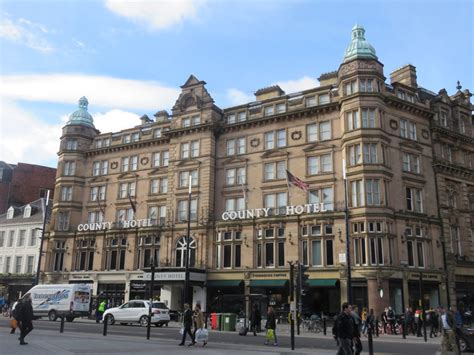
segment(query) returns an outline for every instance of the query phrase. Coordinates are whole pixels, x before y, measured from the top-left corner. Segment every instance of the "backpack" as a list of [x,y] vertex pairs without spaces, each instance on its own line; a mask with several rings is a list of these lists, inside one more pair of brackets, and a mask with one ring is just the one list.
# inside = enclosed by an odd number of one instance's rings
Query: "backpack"
[[15,307],[13,311],[12,310],[12,315],[14,319],[19,320],[20,320],[22,308],[23,307],[23,303],[22,302],[18,302]]

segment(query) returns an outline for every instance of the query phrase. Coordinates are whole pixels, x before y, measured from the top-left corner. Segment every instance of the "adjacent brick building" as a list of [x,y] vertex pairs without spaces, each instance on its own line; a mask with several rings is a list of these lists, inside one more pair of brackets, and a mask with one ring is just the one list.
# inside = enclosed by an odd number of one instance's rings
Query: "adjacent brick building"
[[56,174],[56,169],[43,166],[24,163],[9,164],[0,160],[0,214],[5,213],[10,206],[18,207],[25,205],[30,202],[45,197],[47,190],[51,191],[50,199],[54,190]]

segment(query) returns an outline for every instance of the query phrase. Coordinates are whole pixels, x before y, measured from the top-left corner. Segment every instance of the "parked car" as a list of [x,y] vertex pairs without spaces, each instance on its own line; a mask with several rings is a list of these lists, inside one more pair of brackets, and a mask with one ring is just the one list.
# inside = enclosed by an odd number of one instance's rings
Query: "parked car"
[[[149,306],[150,304],[148,300],[132,300],[125,303],[118,307],[111,308],[106,310],[103,315],[103,319],[107,321],[110,326],[117,322],[121,324],[138,323],[142,326],[147,326],[148,324]],[[170,320],[169,310],[163,302],[152,302],[152,312],[151,323],[159,327],[167,325]]]
[[461,332],[457,332],[457,334],[459,341],[460,351],[463,352],[474,351],[474,329],[468,328],[462,328]]

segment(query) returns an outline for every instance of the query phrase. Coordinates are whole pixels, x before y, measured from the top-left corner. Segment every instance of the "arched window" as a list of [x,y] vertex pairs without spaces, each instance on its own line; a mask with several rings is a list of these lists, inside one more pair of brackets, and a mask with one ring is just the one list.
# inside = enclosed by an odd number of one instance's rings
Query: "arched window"
[[[176,248],[176,267],[185,267],[186,244],[186,237],[184,236],[177,241]],[[189,267],[194,267],[195,265],[196,247],[196,243],[195,239],[191,237],[189,240],[189,248],[190,254],[189,263]]]

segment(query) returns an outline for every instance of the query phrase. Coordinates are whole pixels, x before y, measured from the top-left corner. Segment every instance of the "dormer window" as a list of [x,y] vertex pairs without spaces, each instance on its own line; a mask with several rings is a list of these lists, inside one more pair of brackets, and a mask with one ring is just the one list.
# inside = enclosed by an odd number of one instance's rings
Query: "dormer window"
[[31,207],[32,206],[28,205],[24,208],[24,211],[23,218],[29,218],[31,215]]
[[264,114],[265,116],[269,116],[274,114],[274,107],[272,106],[268,106],[264,108]]
[[129,134],[126,135],[125,134],[122,138],[122,142],[125,143],[123,144],[130,143],[130,140],[131,138]]
[[7,212],[6,220],[7,219],[13,219],[14,215],[14,208],[12,207],[10,207]]
[[200,116],[201,115],[195,115],[195,116],[183,118],[182,123],[182,127],[188,127],[196,125],[198,125],[201,123]]
[[138,132],[134,133],[132,133],[131,136],[131,141],[134,142],[138,142],[140,138],[140,136]]

